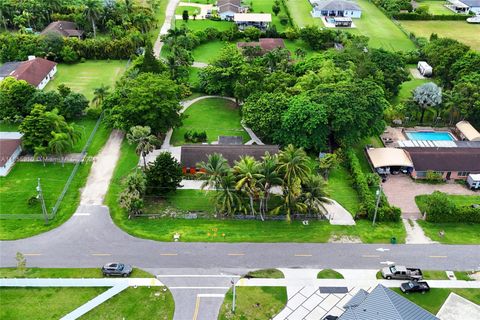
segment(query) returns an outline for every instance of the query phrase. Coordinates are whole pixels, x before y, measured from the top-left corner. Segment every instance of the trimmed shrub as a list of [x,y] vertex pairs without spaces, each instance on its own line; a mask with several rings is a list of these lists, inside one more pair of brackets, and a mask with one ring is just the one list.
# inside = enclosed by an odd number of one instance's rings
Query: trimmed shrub
[[474,208],[470,206],[461,206],[455,205],[455,203],[448,198],[447,194],[435,190],[435,192],[427,197],[425,201],[426,221],[439,223],[452,222],[475,223],[480,223],[480,208]]

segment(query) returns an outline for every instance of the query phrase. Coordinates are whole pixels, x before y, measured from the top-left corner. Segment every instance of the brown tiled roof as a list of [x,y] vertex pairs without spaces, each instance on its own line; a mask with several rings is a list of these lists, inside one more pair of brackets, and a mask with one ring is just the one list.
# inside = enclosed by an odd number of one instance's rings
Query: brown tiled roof
[[41,82],[48,74],[57,64],[54,62],[41,58],[37,58],[22,62],[17,68],[11,75],[18,80],[24,80],[36,87],[41,83]]
[[241,12],[241,7],[229,3],[218,7],[218,8],[219,13],[230,12],[228,11],[232,12],[237,13]]
[[231,4],[236,6],[239,7],[241,6],[241,0],[218,0],[217,3],[217,7],[219,7],[227,4]]
[[78,29],[77,25],[73,22],[67,21],[57,21],[50,23],[41,33],[41,35],[46,35],[47,33],[51,33],[51,32],[59,34],[62,36],[67,37],[80,37],[83,35],[83,31]]
[[0,166],[4,166],[21,143],[21,139],[0,139]]
[[259,160],[267,151],[271,154],[275,154],[279,152],[279,147],[275,145],[204,145],[201,144],[197,145],[185,145],[181,147],[181,162],[184,167],[196,167],[197,163],[207,160],[208,155],[215,153],[222,154],[228,161],[230,165],[234,165],[234,161],[239,160],[240,156],[247,155],[253,156],[255,159]]
[[279,48],[285,48],[285,44],[283,39],[281,38],[262,38],[257,42],[238,42],[237,45],[238,48],[251,47],[260,47],[262,51],[262,54],[273,50]]
[[457,171],[480,172],[480,148],[460,148],[404,148],[410,155],[416,171],[426,171],[430,170],[437,171]]

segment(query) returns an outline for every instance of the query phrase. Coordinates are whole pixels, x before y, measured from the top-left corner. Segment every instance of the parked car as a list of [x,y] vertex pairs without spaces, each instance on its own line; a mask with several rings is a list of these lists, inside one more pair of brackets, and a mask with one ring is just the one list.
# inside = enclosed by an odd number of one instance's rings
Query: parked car
[[381,271],[383,278],[387,279],[414,280],[421,280],[423,277],[422,271],[420,269],[414,268],[406,268],[405,266],[395,265],[391,265],[393,266],[386,267],[381,270]]
[[338,316],[328,315],[322,319],[325,320],[337,320],[338,318]]
[[105,264],[102,268],[102,272],[104,276],[121,276],[126,277],[130,276],[133,270],[132,266],[126,264],[118,263],[107,263],[109,264]]
[[423,281],[411,281],[401,284],[400,288],[402,292],[407,294],[413,292],[419,292],[423,293],[427,292],[431,289],[430,288],[427,282]]

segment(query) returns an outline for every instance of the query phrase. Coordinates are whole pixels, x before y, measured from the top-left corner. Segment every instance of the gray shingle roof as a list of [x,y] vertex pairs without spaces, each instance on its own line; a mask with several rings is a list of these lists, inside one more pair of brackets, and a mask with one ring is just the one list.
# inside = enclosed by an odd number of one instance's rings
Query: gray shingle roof
[[363,302],[368,295],[368,292],[362,289],[361,289],[342,307],[346,309],[358,306],[359,304]]
[[316,6],[314,7],[316,11],[321,10],[336,10],[334,11],[341,10],[339,11],[352,10],[361,11],[361,9],[358,5],[354,3],[349,1],[337,0],[330,0],[326,1],[321,1],[315,2]]
[[480,7],[480,0],[461,0],[459,1],[469,6],[470,7]]
[[12,72],[16,70],[16,68],[23,62],[16,61],[14,62],[7,62],[0,67],[0,77],[6,77],[10,75],[11,75]]
[[[380,284],[371,292],[367,295],[363,301],[358,306],[348,308],[337,320],[439,320],[437,317],[405,298]],[[355,295],[352,300],[357,297]]]

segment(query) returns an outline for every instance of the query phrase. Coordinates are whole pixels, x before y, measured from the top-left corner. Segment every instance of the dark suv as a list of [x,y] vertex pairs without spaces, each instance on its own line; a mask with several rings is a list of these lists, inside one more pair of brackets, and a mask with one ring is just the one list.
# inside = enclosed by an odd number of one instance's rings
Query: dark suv
[[102,267],[102,272],[104,276],[119,276],[128,277],[132,273],[133,269],[130,265],[119,263],[108,263]]

